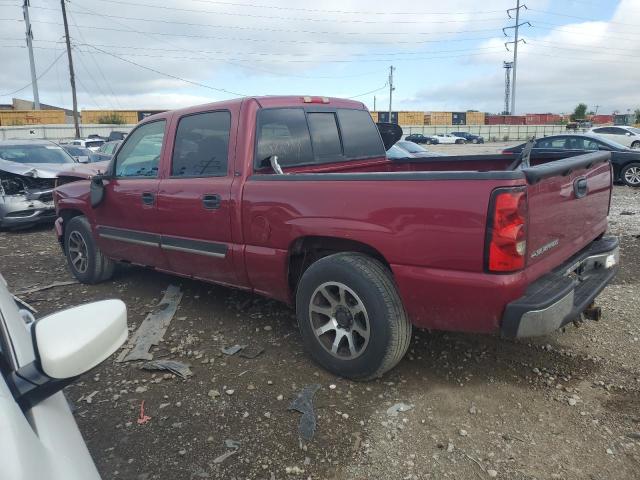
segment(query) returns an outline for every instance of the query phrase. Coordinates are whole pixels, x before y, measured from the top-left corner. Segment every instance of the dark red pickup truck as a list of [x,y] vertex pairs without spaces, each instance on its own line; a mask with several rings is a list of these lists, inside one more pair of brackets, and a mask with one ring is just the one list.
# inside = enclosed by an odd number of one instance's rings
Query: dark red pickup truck
[[93,283],[109,279],[118,260],[251,291],[295,305],[302,336],[311,355],[327,369],[349,378],[373,378],[392,368],[407,351],[413,325],[424,328],[484,333],[498,332],[511,338],[546,334],[587,313],[594,315],[593,300],[617,272],[618,239],[605,237],[612,182],[608,152],[597,152],[531,166],[514,164],[512,156],[492,155],[390,160],[385,155],[391,134],[376,127],[363,103],[332,98],[291,96],[238,99],[163,113],[145,119],[127,137],[104,174],[57,187],[54,197],[58,216],[56,227],[72,273],[82,282]]

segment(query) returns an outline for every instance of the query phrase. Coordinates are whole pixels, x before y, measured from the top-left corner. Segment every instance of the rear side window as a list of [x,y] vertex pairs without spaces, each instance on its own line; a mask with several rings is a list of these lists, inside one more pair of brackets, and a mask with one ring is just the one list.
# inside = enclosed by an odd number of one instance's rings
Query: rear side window
[[318,160],[339,161],[342,154],[342,146],[334,112],[329,112],[317,113],[308,113],[308,122],[311,135],[314,157]]
[[228,148],[231,119],[231,114],[227,111],[201,113],[187,116],[180,118],[176,134],[171,173],[172,177],[191,177],[226,176],[228,161]]
[[359,158],[376,156],[385,157],[385,150],[381,138],[376,126],[368,112],[364,110],[357,110],[339,109],[337,113],[341,128],[344,151],[344,156],[348,158]]
[[313,156],[309,132],[304,110],[300,109],[288,108],[290,109],[264,109],[259,112],[258,129],[258,139],[256,157],[256,168],[264,167],[263,162],[273,155],[277,155],[279,164],[284,167],[289,166],[313,163]]

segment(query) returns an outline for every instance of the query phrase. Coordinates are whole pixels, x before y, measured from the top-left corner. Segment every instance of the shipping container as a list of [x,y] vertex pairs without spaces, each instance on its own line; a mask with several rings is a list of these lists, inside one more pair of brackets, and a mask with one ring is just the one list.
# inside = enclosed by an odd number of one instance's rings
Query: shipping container
[[423,117],[424,125],[431,125],[431,114],[429,113],[425,113]]
[[592,123],[595,124],[606,124],[613,123],[613,119],[614,119],[613,115],[597,114],[599,115],[593,115],[591,118]]
[[374,111],[370,111],[370,114],[374,122],[378,123],[378,112]]
[[86,124],[103,124],[110,123],[133,124],[138,123],[138,111],[132,110],[82,110],[81,115],[81,123]]
[[65,124],[65,110],[2,110],[0,113],[0,126],[7,126],[34,125],[59,124]]
[[504,115],[505,124],[510,125],[525,125],[526,123],[526,116],[522,115],[521,116],[515,115],[506,115],[505,117]]
[[613,120],[614,125],[633,125],[635,122],[635,114],[615,114]]
[[452,125],[452,112],[431,112],[431,125]]
[[542,125],[543,123],[543,114],[527,114],[525,115],[526,119],[526,124],[529,125]]
[[466,113],[466,124],[469,125],[484,125],[485,123],[485,113],[483,112],[473,112],[469,111],[467,112]]
[[557,124],[561,122],[562,117],[559,115],[550,113],[534,114],[528,113],[530,114],[526,114],[526,125],[548,125]]
[[389,121],[389,113],[388,111],[382,112],[384,111],[380,111],[379,113],[378,111],[378,121],[381,123],[393,123],[397,124],[398,122],[398,112],[391,112],[391,121]]
[[466,112],[453,112],[452,115],[452,125],[466,125]]
[[485,116],[485,125],[501,125],[506,123],[505,120],[506,116],[504,115],[495,115],[489,114]]
[[424,112],[410,111],[399,111],[398,114],[398,123],[401,125],[424,125]]

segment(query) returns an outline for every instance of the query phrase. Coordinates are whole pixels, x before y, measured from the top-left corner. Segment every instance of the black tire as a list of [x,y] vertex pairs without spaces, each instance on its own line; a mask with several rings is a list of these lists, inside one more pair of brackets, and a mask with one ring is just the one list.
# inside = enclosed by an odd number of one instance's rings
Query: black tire
[[[382,263],[364,254],[349,252],[343,252],[324,257],[312,264],[303,274],[296,293],[296,304],[297,318],[305,346],[315,361],[332,373],[355,380],[366,380],[379,377],[392,368],[403,358],[409,346],[412,331],[412,327],[407,317],[390,272]],[[340,321],[337,311],[341,306],[328,305],[324,308],[335,312],[325,316],[310,311],[311,307],[317,305],[318,291],[325,285],[334,283],[345,286],[352,301],[360,301],[364,308],[364,313],[352,315],[352,325],[361,314],[361,318],[357,322],[362,325],[362,318],[366,318],[368,341],[362,343],[358,355],[353,358],[339,358],[340,350],[347,350],[351,351],[349,339],[343,342],[344,337],[340,337],[338,351],[334,355],[328,350],[327,343],[334,345],[339,330],[343,333],[348,332],[352,327],[345,330],[336,325],[334,330],[316,337],[318,314],[321,322]],[[351,334],[351,340],[355,345],[357,339],[365,339],[358,336],[355,326]]]
[[454,142],[457,144],[464,144],[465,142],[464,140],[460,139],[459,139]]
[[475,144],[477,144],[478,143],[478,139],[474,138],[473,140],[472,138],[472,143]]
[[640,148],[640,141],[636,141],[631,144],[631,148],[637,149],[635,148]]
[[626,165],[622,168],[620,174],[620,178],[621,182],[628,186],[639,188],[640,186],[640,163],[634,162]]
[[[111,278],[115,269],[115,264],[112,260],[105,257],[99,249],[94,240],[88,220],[85,216],[76,216],[71,219],[65,227],[64,238],[65,253],[67,258],[67,264],[72,274],[82,283],[93,284],[105,281]],[[82,257],[79,264],[76,257],[73,253],[79,249],[82,250],[82,256],[86,262],[82,264]],[[81,245],[84,241],[84,247]]]

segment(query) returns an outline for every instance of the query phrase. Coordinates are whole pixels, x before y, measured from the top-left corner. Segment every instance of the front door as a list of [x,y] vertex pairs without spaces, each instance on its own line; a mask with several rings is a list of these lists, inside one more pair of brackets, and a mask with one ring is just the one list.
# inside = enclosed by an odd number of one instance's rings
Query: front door
[[171,161],[168,171],[160,183],[158,194],[158,214],[162,225],[161,246],[172,271],[197,278],[228,284],[237,284],[233,260],[230,195],[233,178],[229,150],[231,136],[231,112],[224,110],[185,115],[174,120],[177,125]]
[[143,124],[134,130],[127,138],[114,161],[110,177],[104,180],[105,194],[102,202],[95,208],[96,234],[100,248],[109,257],[142,265],[166,268],[166,261],[160,248],[160,238],[158,225],[157,196],[159,183],[158,172],[163,149],[166,125],[165,119]]

